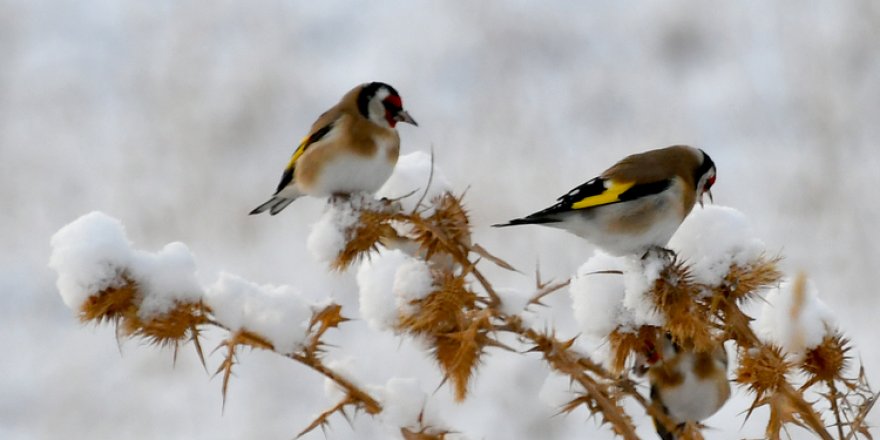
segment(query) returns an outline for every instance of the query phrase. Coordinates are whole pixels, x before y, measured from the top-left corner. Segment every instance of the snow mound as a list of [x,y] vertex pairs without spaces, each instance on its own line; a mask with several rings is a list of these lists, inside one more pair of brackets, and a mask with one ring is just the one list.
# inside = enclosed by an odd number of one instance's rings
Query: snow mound
[[690,264],[695,281],[709,285],[719,285],[732,264],[745,265],[761,256],[765,251],[765,244],[755,236],[754,232],[745,215],[733,208],[713,205],[708,205],[701,209],[694,209],[682,224],[667,246],[674,250]]
[[142,251],[133,249],[121,222],[100,212],[92,212],[81,217],[60,229],[51,239],[52,253],[48,266],[58,273],[57,287],[66,305],[72,309],[79,310],[89,297],[111,287],[121,287],[128,279],[139,287],[141,302],[139,310],[139,318],[146,319],[169,312],[178,303],[197,303],[204,294],[196,278],[196,267],[193,255],[183,243],[175,242],[167,245],[157,253]]
[[306,341],[308,326],[313,314],[312,305],[303,298],[299,291],[290,286],[259,285],[235,275],[227,273],[221,273],[217,282],[206,290],[205,301],[213,312],[216,319],[231,331],[248,330],[266,338],[273,346],[275,351],[285,354],[296,352]]
[[357,274],[357,280],[361,315],[374,330],[392,330],[396,327],[400,314],[412,314],[411,302],[426,297],[433,289],[433,280],[429,266],[423,261],[412,257],[400,250],[383,250],[362,263]]
[[758,335],[766,341],[779,345],[789,353],[799,353],[819,345],[825,336],[833,326],[833,317],[831,311],[819,297],[817,289],[811,282],[805,280],[799,289],[797,280],[785,280],[779,287],[768,292],[760,314],[753,325]]

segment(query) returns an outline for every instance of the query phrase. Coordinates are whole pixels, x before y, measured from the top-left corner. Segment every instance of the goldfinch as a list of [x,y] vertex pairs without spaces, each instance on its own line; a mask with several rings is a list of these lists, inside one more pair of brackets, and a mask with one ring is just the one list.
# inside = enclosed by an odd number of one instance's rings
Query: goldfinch
[[312,126],[308,135],[304,137],[293,154],[272,197],[252,211],[251,215],[268,211],[272,215],[279,213],[299,196],[308,195],[321,197],[359,192],[375,193],[390,176],[398,159],[400,140],[396,127],[397,122],[406,122],[417,126],[416,122],[403,108],[401,97],[392,86],[378,81],[357,86],[343,96],[340,102],[322,114]]
[[522,218],[515,219],[505,224],[493,225],[499,227],[526,224],[540,224],[565,230],[583,238],[611,254],[618,256],[644,253],[652,249],[664,247],[698,200],[702,206],[704,193],[712,199],[710,190],[715,181],[716,170],[712,159],[700,149],[679,145],[628,156],[595,178],[559,197],[555,205]]
[[[728,357],[722,345],[713,352],[700,353],[684,349],[675,344],[667,337],[663,337],[660,342],[659,359],[648,368],[647,372],[650,384],[651,404],[664,412],[679,430],[686,422],[699,422],[709,417],[719,410],[728,399],[731,391],[727,375]],[[677,432],[671,432],[659,421],[655,420],[655,427],[662,440],[675,440]]]

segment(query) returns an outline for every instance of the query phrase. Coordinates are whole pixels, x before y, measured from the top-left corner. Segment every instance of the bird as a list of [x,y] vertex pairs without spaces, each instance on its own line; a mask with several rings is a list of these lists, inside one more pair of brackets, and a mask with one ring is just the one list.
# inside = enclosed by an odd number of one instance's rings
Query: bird
[[335,196],[362,192],[375,193],[391,175],[399,156],[400,138],[396,128],[396,123],[403,122],[418,126],[416,122],[404,108],[400,94],[391,86],[382,82],[371,82],[358,85],[344,95],[338,103],[320,115],[294,152],[285,169],[275,192],[270,199],[251,211],[251,215],[258,214],[268,211],[272,215],[278,214],[297,198],[304,195],[319,197]]
[[670,431],[665,424],[655,417],[654,422],[659,437],[663,440],[676,440],[676,434],[688,422],[696,423],[706,419],[718,411],[729,398],[731,391],[727,373],[728,357],[723,345],[718,345],[714,350],[703,352],[682,348],[667,335],[659,341],[660,348],[647,370],[650,387],[651,405],[666,415],[676,428]]
[[627,156],[599,175],[558,198],[556,204],[527,216],[492,226],[501,227],[529,224],[538,224],[565,230],[584,239],[614,256],[643,254],[655,249],[664,250],[667,243],[697,202],[702,205],[705,193],[712,202],[711,187],[715,184],[716,170],[714,162],[703,150],[683,145],[675,145]]

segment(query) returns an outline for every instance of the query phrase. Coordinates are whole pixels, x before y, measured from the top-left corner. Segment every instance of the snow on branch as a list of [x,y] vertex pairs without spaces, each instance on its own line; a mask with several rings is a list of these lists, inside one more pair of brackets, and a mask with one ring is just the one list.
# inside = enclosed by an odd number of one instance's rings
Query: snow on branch
[[[694,366],[725,360],[717,378],[726,387],[729,379],[755,396],[747,414],[762,406],[770,410],[766,438],[779,438],[784,430],[796,426],[824,439],[870,438],[864,421],[877,398],[863,374],[851,377],[849,345],[814,289],[802,276],[783,282],[783,275],[742,214],[731,208],[711,206],[693,211],[670,243],[671,253],[651,253],[643,257],[612,257],[598,252],[578,269],[569,286],[575,318],[584,337],[607,342],[607,354],[582,353],[572,339],[560,338],[554,328],[533,327],[525,313],[567,283],[544,284],[538,278],[535,291],[527,295],[493,284],[481,270],[488,263],[512,271],[510,265],[475,242],[462,196],[453,195],[427,155],[402,156],[396,176],[382,194],[402,199],[377,199],[365,194],[333,197],[307,240],[311,253],[331,270],[342,271],[354,266],[361,316],[373,329],[404,338],[417,338],[444,377],[455,400],[466,400],[489,350],[504,350],[524,356],[540,356],[549,371],[572,384],[559,410],[566,413],[583,409],[623,439],[637,439],[633,407],[654,418],[658,432],[674,433],[679,438],[702,438],[699,419],[682,422],[639,387],[645,372],[652,381],[672,377],[660,354],[673,352],[684,356]],[[299,434],[305,434],[349,410],[362,410],[405,439],[449,439],[455,435],[430,408],[430,398],[413,379],[391,378],[382,386],[359,385],[343,364],[325,364],[323,335],[347,321],[339,304],[307,302],[295,287],[262,285],[225,273],[206,288],[196,283],[194,258],[183,244],[172,243],[155,254],[133,249],[120,223],[104,214],[91,213],[62,228],[52,239],[51,267],[58,272],[58,287],[63,299],[84,321],[113,321],[123,336],[139,337],[176,347],[191,340],[200,354],[199,335],[209,325],[229,333],[220,344],[226,353],[216,371],[223,376],[224,399],[238,351],[244,347],[270,351],[307,366],[328,380],[328,396],[334,403]],[[689,395],[681,400],[700,411],[722,405],[727,394]],[[759,299],[766,303],[756,324],[742,307]],[[733,374],[727,373],[725,342],[737,353]],[[426,188],[429,174],[437,185]]]

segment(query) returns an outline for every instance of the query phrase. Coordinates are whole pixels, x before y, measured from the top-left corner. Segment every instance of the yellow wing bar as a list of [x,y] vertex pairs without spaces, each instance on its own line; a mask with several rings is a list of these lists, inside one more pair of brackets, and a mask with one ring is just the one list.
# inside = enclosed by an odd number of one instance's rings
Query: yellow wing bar
[[301,141],[294,153],[288,165],[287,164],[287,169],[293,168],[296,162],[305,150],[309,140],[311,136],[305,136]]
[[635,185],[635,182],[617,182],[612,180],[607,182],[610,184],[602,193],[584,198],[572,204],[571,209],[577,210],[595,206],[603,205],[620,201],[619,196],[626,191]]

